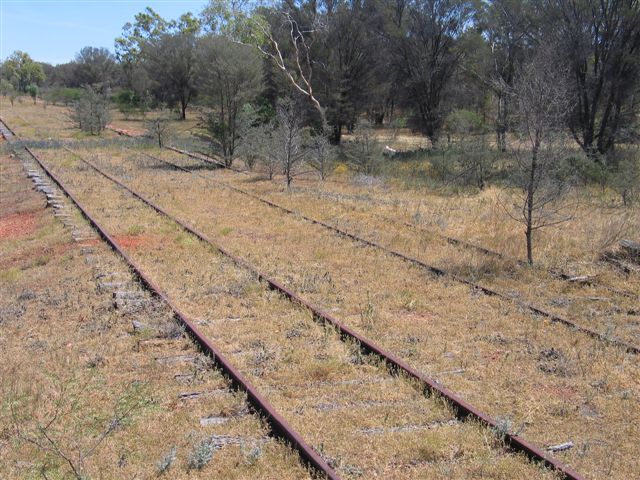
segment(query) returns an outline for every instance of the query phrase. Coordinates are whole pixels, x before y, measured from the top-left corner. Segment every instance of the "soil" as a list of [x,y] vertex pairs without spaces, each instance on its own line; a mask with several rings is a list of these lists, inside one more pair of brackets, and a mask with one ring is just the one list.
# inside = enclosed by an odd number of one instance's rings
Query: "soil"
[[36,230],[38,219],[40,215],[36,212],[22,212],[8,215],[0,218],[0,239],[18,239],[31,234]]

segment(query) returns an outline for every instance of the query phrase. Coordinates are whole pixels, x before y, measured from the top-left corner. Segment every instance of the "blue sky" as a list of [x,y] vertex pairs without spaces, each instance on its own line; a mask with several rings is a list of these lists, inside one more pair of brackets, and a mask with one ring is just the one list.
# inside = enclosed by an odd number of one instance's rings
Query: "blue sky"
[[0,0],[0,59],[4,60],[8,56],[15,50],[24,50],[36,60],[56,64],[71,61],[83,46],[105,47],[113,52],[114,39],[121,34],[122,26],[129,21],[133,21],[135,15],[149,5],[165,19],[173,19],[188,11],[198,14],[206,4],[206,0],[150,0],[144,1],[128,0]]

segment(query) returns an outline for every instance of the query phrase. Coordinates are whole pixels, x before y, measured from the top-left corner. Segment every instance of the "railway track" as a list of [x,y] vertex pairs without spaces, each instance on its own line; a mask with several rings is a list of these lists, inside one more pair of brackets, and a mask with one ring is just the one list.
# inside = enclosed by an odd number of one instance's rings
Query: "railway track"
[[[121,256],[135,274],[148,289],[152,293],[172,310],[176,318],[203,352],[211,358],[220,369],[231,381],[234,386],[246,394],[248,401],[257,412],[265,418],[275,435],[289,443],[293,449],[298,452],[303,461],[329,479],[336,480],[340,478],[337,474],[318,453],[309,446],[302,438],[280,415],[275,409],[229,361],[211,341],[198,328],[190,317],[185,314],[132,258],[125,252],[120,243],[103,228],[57,176],[50,171],[30,149],[24,146],[24,149],[53,182],[71,201],[106,243]],[[7,142],[17,137],[4,121],[0,119],[0,132]],[[60,209],[62,208],[60,203],[53,203]]]
[[[294,292],[258,271],[244,260],[234,256],[217,246],[217,250],[229,258],[237,265],[249,270],[264,281],[268,283],[271,288],[276,290],[312,311],[316,318],[337,328],[341,336],[356,341],[364,349],[381,357],[392,370],[399,371],[419,382],[422,387],[440,395],[453,407],[456,416],[460,419],[472,418],[498,431],[500,426],[492,419],[463,401],[431,379],[416,371],[404,362],[351,330],[329,314],[318,309]],[[578,474],[572,471],[548,455],[517,436],[507,433],[504,438],[507,444],[515,450],[521,451],[531,458],[540,461],[562,473],[567,478],[580,478]],[[151,202],[108,175],[105,177],[114,182],[160,214],[168,218],[173,218]],[[202,234],[180,220],[173,219],[186,230],[208,244],[213,243]],[[87,211],[83,208],[85,214],[100,231],[103,238],[110,239],[115,248],[119,249],[117,242],[93,219]],[[163,297],[170,301],[167,297],[138,266],[137,268],[146,284],[157,289]],[[62,187],[62,183],[34,154],[34,157],[52,176]],[[123,257],[133,262],[126,252],[122,252]],[[187,322],[186,315],[177,309]],[[72,200],[79,202],[76,198],[71,196]],[[195,329],[193,323],[189,324]]]
[[[321,227],[341,236],[377,249],[427,271],[435,276],[451,278],[456,281],[483,293],[492,296],[514,303],[527,310],[532,314],[547,318],[553,322],[566,326],[572,330],[599,340],[607,344],[613,345],[633,354],[640,354],[640,347],[631,343],[605,335],[597,331],[579,324],[561,315],[549,311],[534,304],[516,299],[496,289],[485,286],[439,267],[437,267],[371,240],[362,237],[346,230],[308,216],[288,208],[226,182],[193,171],[178,164],[143,152],[139,152],[147,157],[187,173],[198,176],[207,181],[231,190],[284,213]],[[171,148],[176,152],[190,157],[199,161],[205,161],[200,156],[183,150]]]
[[[241,463],[217,469],[222,473],[232,471],[236,476],[277,464],[279,472],[271,470],[265,477],[294,479],[311,478],[310,472],[286,444],[271,437],[259,414],[251,410],[247,401],[183,332],[170,309],[141,286],[126,264],[96,233],[56,186],[27,154],[11,158],[2,165],[2,194],[19,193],[21,203],[46,193],[49,215],[42,213],[49,225],[62,224],[64,229],[57,229],[49,235],[67,245],[76,244],[65,263],[66,275],[52,277],[56,282],[32,293],[36,306],[40,295],[56,299],[56,289],[63,292],[73,284],[73,296],[79,295],[76,315],[67,315],[64,306],[69,307],[67,295],[60,295],[46,312],[51,321],[31,323],[22,343],[19,321],[2,324],[6,348],[16,350],[15,361],[19,364],[29,358],[33,338],[49,338],[54,330],[68,342],[64,363],[53,360],[42,373],[60,368],[70,374],[80,374],[74,364],[75,353],[79,356],[89,355],[112,383],[137,377],[159,407],[140,425],[128,425],[121,429],[115,445],[134,437],[136,443],[120,456],[117,468],[120,476],[135,476],[149,469],[149,460],[171,449],[179,459],[188,459],[198,444],[206,444],[216,450],[216,464],[222,458]],[[27,454],[24,449],[4,446],[0,478],[24,478],[33,462],[40,458],[37,451]],[[91,475],[105,464],[110,471],[114,467],[112,455],[98,453],[95,459],[87,463],[87,474]],[[161,430],[161,438],[154,438],[166,415],[165,409],[173,410],[177,407],[188,411],[171,418],[171,429]],[[90,396],[102,398],[113,393],[113,388],[107,388]],[[253,467],[245,461],[251,452],[259,452]],[[91,414],[100,415],[100,400],[90,407]],[[39,381],[27,377],[31,384],[30,391],[39,391]],[[92,434],[82,434],[69,440],[81,443]],[[34,192],[22,178],[25,172],[35,188]],[[52,358],[45,348],[39,362]],[[40,406],[47,404],[47,395],[37,401]],[[57,467],[43,467],[43,476]],[[78,409],[74,417],[83,418],[83,410]],[[3,297],[3,304],[16,300]],[[90,313],[86,317],[79,315],[83,310]],[[189,476],[202,478],[197,472]],[[10,186],[12,179],[20,180]],[[37,201],[41,209],[47,208]],[[135,438],[142,434],[147,438]]]
[[[471,242],[434,232],[423,227],[407,221],[400,221],[383,215],[377,214],[385,222],[389,222],[400,225],[418,232],[436,236],[452,245],[479,252],[485,255],[512,262],[520,266],[525,267],[529,266],[527,262],[519,259],[511,258],[501,253]],[[603,285],[593,278],[582,278],[579,276],[569,274],[559,269],[555,268],[545,267],[544,270],[552,276],[564,281],[573,282],[577,281],[586,284],[597,284],[602,288],[617,295],[633,298],[638,297],[633,293],[616,289],[607,285]],[[228,166],[218,160],[203,152],[192,152],[171,146],[166,146],[167,149],[190,157],[194,159],[220,167],[239,174],[248,175],[248,171]],[[122,135],[129,135],[123,132],[117,132]],[[244,194],[249,193],[241,190],[239,192]],[[222,184],[228,185],[223,182],[219,182]],[[260,197],[260,201],[264,200]],[[278,208],[282,207],[278,204]]]
[[[406,221],[399,222],[393,218],[383,217],[385,222],[392,222],[420,232],[435,235],[450,244],[479,252],[485,255],[513,262],[521,266],[528,266],[527,262],[517,259],[513,259],[493,250],[470,242],[427,230],[422,227]],[[239,193],[250,196],[254,199],[285,212],[293,214],[322,226],[333,229],[334,227],[316,219],[311,219],[300,213],[254,194],[219,180],[212,180],[219,184],[233,189]],[[220,167],[238,174],[248,175],[247,171],[229,166],[218,160],[202,152],[192,152],[171,146],[165,146],[166,149],[182,154],[199,161]],[[561,280],[571,282],[575,281],[579,278],[555,268],[544,268],[549,274]],[[634,294],[605,285],[599,285],[604,289],[614,294],[631,298],[638,297]],[[554,317],[546,315],[544,310],[534,311],[534,313],[545,316],[553,320],[570,325],[557,318],[563,318],[559,316]],[[136,137],[120,129],[109,128],[120,135],[130,137]],[[158,160],[172,165],[176,168],[186,171],[188,170],[165,160],[154,157]],[[586,279],[585,284],[599,283],[594,278]],[[485,290],[485,293],[496,295],[495,290],[491,289],[492,294]],[[365,241],[358,236],[358,241]],[[336,232],[343,235],[346,233]],[[433,272],[439,275],[439,272]]]
[[0,133],[4,139],[8,141],[11,140],[16,137],[15,133],[0,117]]

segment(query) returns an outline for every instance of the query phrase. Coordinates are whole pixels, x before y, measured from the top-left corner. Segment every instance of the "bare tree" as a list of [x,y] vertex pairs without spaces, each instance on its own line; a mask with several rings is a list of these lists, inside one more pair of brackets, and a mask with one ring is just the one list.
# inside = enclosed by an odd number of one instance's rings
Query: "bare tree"
[[310,141],[310,147],[309,158],[307,161],[310,167],[317,171],[322,181],[326,179],[333,167],[335,159],[335,147],[332,146],[326,136],[320,135],[314,135]]
[[279,101],[276,107],[276,116],[269,124],[259,125],[251,128],[246,132],[242,148],[243,154],[251,154],[266,168],[270,181],[277,170],[280,170],[284,175],[289,189],[295,176],[299,174],[299,168],[307,159],[310,153],[309,130],[304,123],[304,113],[299,104],[291,98],[286,98]]
[[147,122],[147,135],[158,142],[158,146],[161,148],[167,143],[170,135],[170,115],[166,112],[160,112],[160,114],[156,117]]
[[246,164],[253,166],[256,162],[265,168],[269,180],[272,180],[277,170],[278,164],[278,158],[273,147],[273,131],[274,127],[272,123],[267,124],[261,124],[253,126],[244,133],[244,140],[238,149],[244,158]]
[[[55,459],[59,463],[65,464],[72,476],[78,480],[87,479],[88,461],[115,432],[125,427],[139,414],[153,402],[146,385],[142,383],[133,383],[120,393],[112,407],[108,417],[101,418],[88,403],[86,392],[94,386],[87,382],[80,382],[75,378],[58,379],[46,392],[34,399],[33,393],[22,389],[15,385],[11,389],[7,403],[12,424],[14,441],[32,445],[38,453]],[[48,478],[46,474],[49,467],[45,465],[41,471],[44,478]]]
[[531,62],[521,72],[512,96],[517,116],[517,131],[520,135],[522,144],[527,147],[514,152],[515,163],[512,178],[515,185],[523,194],[517,206],[518,214],[510,214],[512,218],[524,224],[527,250],[527,257],[529,264],[533,265],[533,233],[538,229],[568,221],[572,218],[567,204],[561,201],[572,184],[566,173],[562,171],[563,161],[562,153],[565,151],[566,139],[563,133],[563,127],[574,103],[568,88],[568,71],[554,57],[550,50],[542,48]]
[[303,163],[307,156],[308,152],[308,129],[304,126],[303,119],[303,113],[299,105],[292,98],[287,98],[280,101],[275,109],[277,110],[276,117],[277,124],[272,133],[272,137],[274,150],[279,158],[283,173],[286,179],[287,186],[289,189],[295,175],[297,175],[299,166]]

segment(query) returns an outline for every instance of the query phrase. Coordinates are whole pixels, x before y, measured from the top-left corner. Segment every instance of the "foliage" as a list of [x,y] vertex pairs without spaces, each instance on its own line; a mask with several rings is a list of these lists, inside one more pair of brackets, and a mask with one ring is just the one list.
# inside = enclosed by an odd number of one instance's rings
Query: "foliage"
[[150,107],[150,100],[147,96],[143,96],[135,90],[121,90],[112,96],[112,100],[117,106],[119,111],[126,115],[125,116],[133,114],[140,114],[144,116]]
[[299,168],[309,156],[309,133],[308,128],[304,126],[304,114],[298,103],[289,97],[278,102],[276,110],[276,117],[267,124],[260,124],[250,129],[246,134],[245,149],[251,149],[252,153],[256,158],[267,170],[270,180],[278,168],[285,176],[286,183],[289,188],[294,178],[298,173]]
[[96,48],[88,46],[81,49],[75,59],[75,69],[74,76],[78,85],[108,86],[116,82],[116,78],[117,66],[115,62],[115,57],[105,48]]
[[469,135],[484,133],[484,122],[481,116],[472,111],[464,109],[456,109],[449,113],[446,119],[445,124],[447,132],[456,135],[460,138],[463,138]]
[[31,84],[27,86],[25,90],[28,95],[32,97],[34,104],[36,104],[37,97],[39,93],[39,89],[37,85],[33,84]]
[[541,11],[546,13],[544,20],[545,29],[544,36],[547,41],[557,47],[562,59],[570,68],[572,75],[571,89],[575,96],[576,103],[568,120],[573,136],[582,149],[597,162],[601,155],[613,150],[621,128],[637,122],[638,104],[637,97],[640,79],[640,8],[636,1],[614,0],[607,1],[579,0],[568,2],[556,0],[543,0]]
[[95,387],[96,379],[75,377],[57,378],[51,374],[49,388],[41,392],[36,392],[28,385],[13,385],[9,396],[3,399],[3,407],[10,415],[13,430],[11,434],[14,441],[32,445],[43,460],[42,473],[46,479],[49,472],[66,471],[78,480],[87,478],[90,459],[114,433],[127,427],[154,402],[146,384],[137,381],[124,386],[112,403],[107,417],[99,413],[92,403],[95,399],[93,395],[87,395],[87,391]]
[[268,136],[268,131],[271,119],[265,119],[261,116],[260,111],[249,104],[245,104],[239,117],[240,133],[242,140],[238,147],[238,152],[242,157],[245,164],[248,169],[252,170],[256,163],[261,163],[267,167],[269,179],[272,179],[275,172],[275,161],[271,163],[271,158],[263,154],[263,142]]
[[140,66],[144,69],[152,83],[151,89],[158,102],[179,106],[181,118],[186,120],[186,110],[196,93],[195,85],[196,49],[197,39],[201,23],[190,13],[183,14],[178,20],[166,21],[148,6],[144,12],[135,15],[135,24],[127,23],[123,28],[123,35],[116,39],[116,55],[125,70],[128,85],[132,87],[134,83],[133,73]]
[[232,164],[237,145],[242,141],[241,111],[244,105],[255,98],[261,86],[261,66],[260,59],[254,51],[245,46],[232,43],[223,37],[208,36],[199,42],[199,78],[198,83],[201,94],[214,110],[202,114],[200,124],[206,132],[205,138],[210,145],[211,150],[221,154],[227,167]]
[[640,201],[640,156],[637,148],[629,151],[617,151],[611,154],[616,156],[615,160],[610,168],[611,170],[609,181],[611,188],[619,194],[624,207]]
[[8,96],[11,92],[15,90],[14,86],[7,79],[3,78],[1,79],[0,80],[0,95],[4,96],[4,97]]
[[26,53],[21,51],[15,51],[2,65],[2,74],[4,78],[11,82],[16,89],[21,92],[26,92],[27,87],[32,84],[41,85],[46,78],[42,66],[38,63],[32,60],[30,56]]
[[457,46],[456,39],[460,38],[470,26],[474,10],[472,1],[456,0],[447,1],[428,0],[409,3],[406,27],[400,31],[395,40],[399,54],[397,64],[403,78],[407,104],[413,108],[412,123],[435,144],[438,140],[440,131],[446,114],[442,107],[443,95],[458,66],[463,53]]
[[381,165],[383,161],[383,148],[375,135],[375,131],[369,122],[364,120],[360,120],[355,128],[353,140],[347,145],[345,145],[344,150],[350,164],[356,172],[367,175],[374,175],[379,173]]
[[157,465],[158,475],[161,475],[167,472],[175,462],[177,450],[175,446],[165,455],[164,455],[162,459],[158,461]]
[[48,91],[45,95],[46,100],[52,103],[61,103],[68,106],[73,104],[79,100],[82,94],[83,90],[80,88],[58,88]]
[[14,102],[17,97],[17,92],[12,84],[6,79],[2,78],[0,81],[0,94],[5,97],[9,97],[11,105],[13,106]]
[[204,438],[194,446],[187,459],[187,465],[189,469],[193,469],[200,470],[206,466],[212,458],[215,451],[219,449],[219,447],[215,442],[208,438]]
[[85,86],[82,90],[79,100],[74,105],[74,112],[73,117],[80,129],[93,135],[99,135],[105,128],[109,121],[109,104],[108,97],[104,94],[99,92],[94,88],[90,86]]

